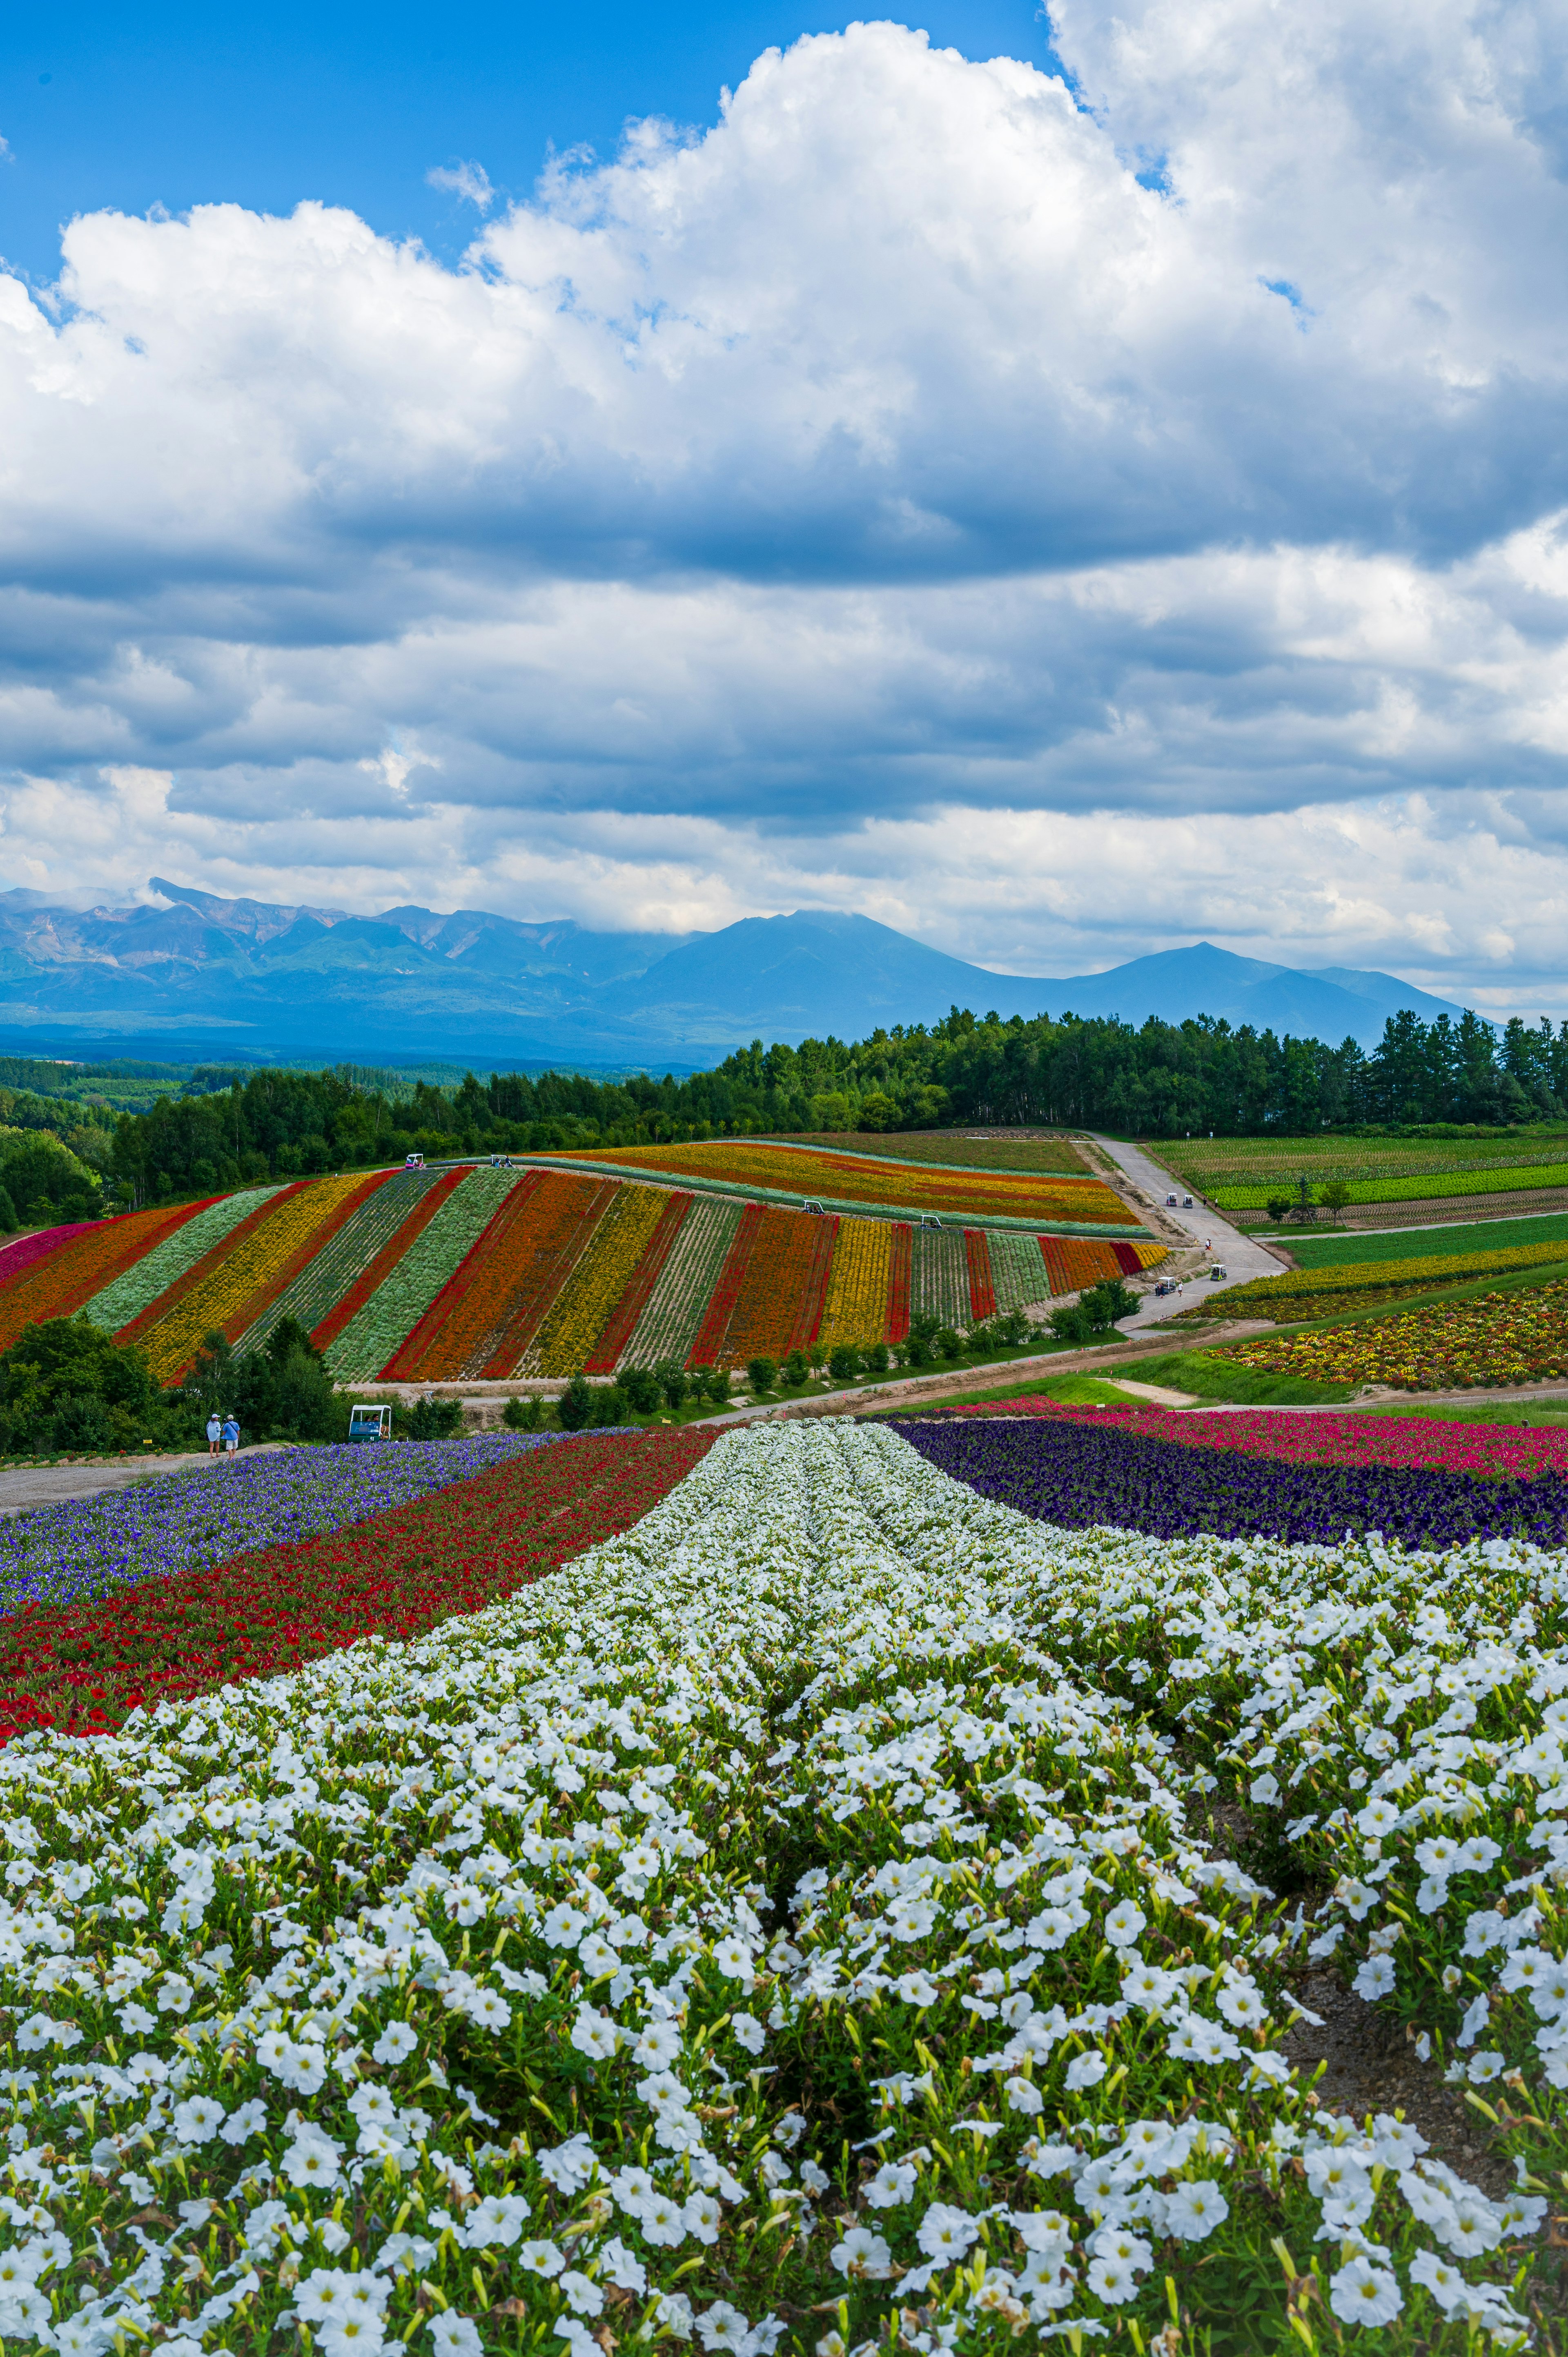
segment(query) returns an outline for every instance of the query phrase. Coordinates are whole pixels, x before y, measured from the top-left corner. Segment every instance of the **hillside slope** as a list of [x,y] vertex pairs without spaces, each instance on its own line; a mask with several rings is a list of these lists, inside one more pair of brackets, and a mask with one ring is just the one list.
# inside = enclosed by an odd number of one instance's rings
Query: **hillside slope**
[[807,1213],[789,1205],[621,1176],[618,1170],[481,1165],[370,1173],[253,1189],[212,1200],[31,1236],[0,1253],[0,1349],[33,1322],[81,1313],[145,1350],[162,1382],[179,1381],[209,1332],[220,1329],[241,1352],[260,1348],[285,1314],[305,1324],[338,1381],[441,1381],[598,1373],[663,1361],[730,1366],[818,1343],[900,1341],[921,1312],[958,1326],[1157,1263],[1164,1250],[1136,1231],[1094,1235],[1031,1232],[1026,1222],[924,1227],[897,1217]]

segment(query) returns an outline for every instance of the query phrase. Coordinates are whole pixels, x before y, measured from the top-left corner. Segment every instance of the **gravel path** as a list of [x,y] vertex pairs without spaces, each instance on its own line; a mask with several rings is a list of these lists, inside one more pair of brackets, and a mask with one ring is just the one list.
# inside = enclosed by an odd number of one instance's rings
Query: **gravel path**
[[[152,1455],[119,1461],[70,1463],[0,1470],[0,1517],[72,1499],[91,1497],[123,1490],[155,1476],[184,1472],[222,1474],[225,1461],[202,1454]],[[287,1445],[278,1442],[260,1444],[242,1453],[249,1457]]]

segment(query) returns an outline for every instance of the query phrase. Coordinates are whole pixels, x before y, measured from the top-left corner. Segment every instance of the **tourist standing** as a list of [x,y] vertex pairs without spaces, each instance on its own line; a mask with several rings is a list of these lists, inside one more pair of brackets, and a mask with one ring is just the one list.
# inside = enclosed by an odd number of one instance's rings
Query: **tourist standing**
[[218,1411],[214,1409],[209,1415],[205,1429],[209,1445],[209,1456],[216,1458],[219,1454],[222,1435],[222,1424]]
[[237,1421],[231,1412],[222,1425],[222,1441],[225,1454],[231,1457],[238,1452],[240,1432]]

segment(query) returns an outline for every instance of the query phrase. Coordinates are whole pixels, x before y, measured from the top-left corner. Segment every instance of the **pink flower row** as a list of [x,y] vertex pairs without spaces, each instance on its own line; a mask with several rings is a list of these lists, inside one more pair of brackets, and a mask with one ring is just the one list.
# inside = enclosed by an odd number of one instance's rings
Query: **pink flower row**
[[1326,1411],[1296,1412],[1263,1409],[1196,1412],[1161,1408],[1079,1407],[1041,1399],[1015,1399],[993,1407],[981,1402],[945,1412],[954,1416],[1018,1415],[1114,1426],[1143,1437],[1262,1456],[1287,1462],[1429,1467],[1529,1479],[1547,1470],[1568,1471],[1568,1431],[1455,1424],[1423,1419],[1370,1417]]

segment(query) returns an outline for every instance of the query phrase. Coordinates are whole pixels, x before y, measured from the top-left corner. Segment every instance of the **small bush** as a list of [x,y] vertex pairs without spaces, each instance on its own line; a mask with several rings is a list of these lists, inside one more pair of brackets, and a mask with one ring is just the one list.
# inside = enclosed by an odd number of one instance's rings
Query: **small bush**
[[828,1361],[829,1372],[834,1382],[846,1383],[854,1381],[859,1374],[861,1368],[860,1352],[853,1344],[840,1343],[832,1350]]
[[632,1409],[638,1415],[650,1415],[657,1413],[663,1400],[664,1395],[659,1378],[651,1368],[635,1367],[624,1371],[618,1380]]
[[418,1400],[409,1415],[404,1427],[405,1437],[415,1441],[432,1441],[455,1437],[460,1433],[462,1425],[461,1405],[458,1401],[427,1395]]
[[581,1430],[588,1426],[595,1411],[595,1400],[593,1389],[580,1372],[573,1377],[558,1404],[558,1415],[562,1428],[568,1431]]
[[593,1405],[591,1421],[594,1427],[602,1428],[624,1426],[629,1422],[631,1411],[627,1394],[618,1384],[592,1391]]
[[961,1355],[964,1348],[963,1340],[956,1330],[949,1326],[940,1329],[935,1339],[936,1348],[944,1360],[954,1361]]
[[688,1379],[685,1370],[678,1363],[671,1359],[660,1362],[655,1372],[665,1401],[671,1411],[679,1411],[688,1395]]
[[931,1342],[926,1335],[912,1329],[903,1348],[903,1357],[905,1364],[917,1369],[922,1369],[931,1364],[934,1355]]
[[1004,1314],[995,1323],[997,1334],[1003,1346],[1014,1348],[1022,1346],[1029,1338],[1032,1330],[1031,1322],[1021,1309],[1016,1308]]
[[889,1365],[889,1352],[886,1343],[879,1341],[868,1347],[864,1355],[865,1367],[868,1372],[879,1375],[886,1374]]
[[502,1421],[508,1429],[518,1433],[536,1433],[542,1427],[544,1418],[542,1403],[537,1396],[510,1398],[503,1412]]
[[766,1394],[773,1388],[779,1371],[774,1360],[766,1356],[758,1356],[748,1361],[746,1371],[748,1382],[754,1394]]
[[805,1350],[796,1348],[789,1352],[783,1364],[782,1380],[787,1387],[797,1388],[804,1385],[810,1378],[811,1367]]
[[729,1370],[720,1367],[700,1370],[702,1394],[714,1406],[724,1406],[731,1398],[731,1381]]

